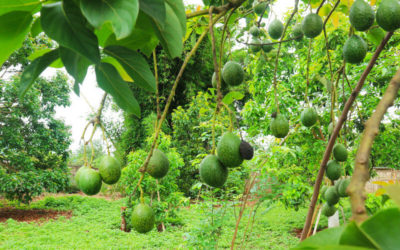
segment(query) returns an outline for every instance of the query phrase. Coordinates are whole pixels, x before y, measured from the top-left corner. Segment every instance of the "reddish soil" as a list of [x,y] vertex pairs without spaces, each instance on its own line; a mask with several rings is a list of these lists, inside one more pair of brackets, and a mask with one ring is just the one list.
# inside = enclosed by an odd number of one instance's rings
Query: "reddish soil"
[[[302,237],[301,236],[302,230],[304,229],[300,228],[294,228],[291,232],[292,234],[298,238]],[[317,232],[319,232],[325,229],[327,227],[320,229],[317,230]]]
[[56,219],[61,216],[63,216],[67,218],[68,219],[72,217],[72,211],[59,211],[48,209],[32,209],[28,210],[12,208],[0,208],[0,222],[4,222],[9,219],[11,218],[14,220],[22,222],[42,222],[47,221],[51,219]]

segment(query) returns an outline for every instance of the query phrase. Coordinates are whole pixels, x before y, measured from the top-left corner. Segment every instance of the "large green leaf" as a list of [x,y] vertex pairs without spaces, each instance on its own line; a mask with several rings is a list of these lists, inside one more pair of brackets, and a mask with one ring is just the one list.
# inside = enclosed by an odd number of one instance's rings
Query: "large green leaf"
[[108,56],[101,59],[103,60],[100,61],[112,64],[116,69],[124,81],[129,82],[133,82],[133,80],[128,74],[119,62],[114,57]]
[[132,113],[138,117],[140,117],[140,107],[132,92],[127,83],[123,81],[123,80],[116,70],[111,64],[105,63],[101,63],[96,66],[95,71],[98,84],[101,88],[112,96],[119,107],[128,112]]
[[20,82],[19,93],[20,97],[23,97],[28,89],[30,88],[36,78],[53,62],[59,57],[59,50],[57,49],[49,52],[31,62],[31,64],[27,66],[22,74]]
[[164,0],[140,0],[139,2],[140,10],[147,14],[149,16],[153,19],[159,24],[161,28],[164,28],[165,21],[166,15]]
[[136,52],[120,46],[109,46],[104,49],[104,52],[117,59],[129,75],[134,81],[137,85],[146,90],[151,92],[155,92],[156,88],[155,83],[155,78],[148,64],[141,54]]
[[400,245],[400,210],[397,208],[391,208],[379,212],[361,224],[360,228],[367,234],[376,242],[380,249],[387,250],[394,249],[399,249]]
[[244,94],[240,93],[242,92],[234,91],[232,91],[230,92],[224,96],[223,100],[221,101],[227,105],[229,105],[236,100],[240,100],[244,98]]
[[42,1],[40,0],[0,0],[0,15],[2,15],[9,12],[18,11],[24,11],[32,13],[39,10]]
[[100,56],[97,38],[93,32],[86,27],[86,21],[79,9],[74,3],[73,1],[63,1],[43,6],[41,12],[41,24],[43,29],[48,36],[58,42],[62,46],[66,47],[87,58],[94,63],[100,63]]
[[157,21],[152,20],[152,22],[155,32],[163,47],[168,53],[172,58],[179,57],[183,50],[183,43],[182,39],[184,35],[182,31],[181,25],[179,19],[173,10],[169,5],[170,4],[165,3],[166,11],[166,22],[163,28],[159,23],[155,22]]
[[[96,37],[97,35],[99,45],[103,48],[107,40],[113,33],[113,29],[110,23],[105,23],[100,29],[96,29],[95,31]],[[113,35],[114,37],[115,39],[115,35]]]
[[86,57],[84,57],[77,53],[67,48],[60,46],[59,50],[60,54],[60,57],[68,73],[73,76],[75,80],[74,91],[75,91],[78,96],[79,94],[79,84],[81,84],[86,76],[87,70],[91,63],[90,62]]
[[0,16],[0,67],[16,49],[20,48],[29,30],[30,25],[33,19],[32,18],[31,13],[27,12],[20,11],[12,12]]
[[36,19],[32,25],[30,32],[32,37],[35,37],[43,31],[41,26],[41,22],[40,18],[36,18]]
[[182,34],[185,35],[186,31],[186,16],[184,4],[182,0],[166,0],[167,4],[168,3],[175,13],[175,14],[178,18],[182,30]]
[[139,0],[104,0],[100,1],[96,0],[81,0],[80,4],[82,12],[92,26],[96,28],[100,28],[105,22],[110,22],[116,35],[117,39],[125,38],[130,35],[135,24],[139,11]]
[[119,40],[116,39],[115,35],[110,35],[105,44],[105,46],[116,45],[122,46],[128,48],[132,50],[139,50],[148,56],[155,48],[159,42],[153,29],[152,22],[149,16],[140,11],[136,25],[132,33],[129,37]]
[[340,237],[345,228],[344,226],[339,226],[341,227],[336,227],[327,229],[315,235],[308,238],[300,243],[295,249],[315,249],[314,247],[318,246],[322,246],[337,245],[339,244]]
[[360,229],[358,225],[353,221],[348,224],[342,234],[340,240],[340,244],[344,245],[348,245],[364,247],[369,248],[376,249],[377,247],[374,241],[367,235],[361,230]]

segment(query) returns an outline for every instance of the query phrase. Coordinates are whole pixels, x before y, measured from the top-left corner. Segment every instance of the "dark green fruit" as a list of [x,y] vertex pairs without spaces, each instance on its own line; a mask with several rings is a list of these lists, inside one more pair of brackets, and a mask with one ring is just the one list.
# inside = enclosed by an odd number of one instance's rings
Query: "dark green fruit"
[[254,150],[252,146],[247,142],[243,140],[242,140],[239,147],[240,155],[241,155],[243,159],[250,160],[253,158],[254,154]]
[[[215,71],[212,76],[212,84],[213,88],[217,88],[217,81]],[[221,90],[223,90],[227,88],[226,84],[221,75]]]
[[301,121],[304,126],[309,127],[313,126],[317,121],[318,117],[318,115],[314,108],[306,108],[301,114]]
[[140,204],[136,205],[132,213],[131,220],[132,228],[136,231],[140,233],[146,233],[152,230],[154,226],[155,222],[155,217],[154,213],[152,209],[149,205],[140,203],[142,204]]
[[340,197],[347,197],[348,195],[346,191],[347,188],[350,183],[351,179],[343,179],[340,184],[338,189],[338,193]]
[[260,27],[265,27],[266,24],[263,22],[260,24]]
[[255,53],[261,50],[261,46],[259,45],[253,45],[255,44],[259,44],[262,42],[259,39],[255,38],[253,38],[251,42],[253,44],[249,46],[252,52],[256,52]]
[[100,164],[99,168],[99,172],[104,183],[109,184],[115,184],[119,179],[121,175],[121,165],[119,161],[113,157],[109,156],[104,156],[101,161]]
[[366,2],[363,0],[356,0],[351,7],[350,10],[349,16],[351,25],[357,30],[360,31],[365,31],[367,30],[373,25],[375,17],[372,7]]
[[222,77],[225,82],[229,85],[231,86],[235,86],[239,85],[243,82],[244,78],[244,72],[241,65],[239,63],[231,61],[228,61],[224,66],[222,70]]
[[345,179],[340,179],[336,181],[334,185],[336,189],[336,190],[338,193],[339,195],[339,189],[340,183]]
[[273,118],[271,121],[270,125],[271,131],[274,136],[278,138],[284,138],[288,133],[289,129],[289,125],[288,121],[285,116],[281,114],[277,114],[276,118]]
[[243,161],[243,159],[241,155],[240,154],[240,147],[241,141],[239,137],[232,133],[230,132],[226,132],[221,138],[217,146],[217,149],[218,157],[222,164],[226,167],[236,167],[240,165]]
[[270,24],[268,28],[268,33],[272,39],[278,40],[282,35],[284,27],[283,23],[277,19],[274,19]]
[[325,203],[322,208],[322,214],[327,217],[329,217],[333,216],[336,212],[337,211],[336,207],[332,206],[328,205],[330,204]]
[[292,34],[292,38],[297,38],[294,40],[298,41],[301,41],[303,39],[304,35],[302,28],[302,25],[300,24],[296,24],[293,29]]
[[99,173],[95,170],[91,168],[87,167],[79,174],[79,179],[78,181],[79,185],[78,185],[81,191],[88,195],[93,195],[97,194],[100,190],[102,185],[102,179]]
[[81,173],[85,171],[85,170],[89,168],[90,167],[84,166],[83,166],[79,168],[75,175],[75,182],[77,186],[78,188],[79,186],[79,180]]
[[399,28],[400,28],[400,4],[398,0],[382,0],[377,10],[376,17],[377,22],[380,27],[387,31],[394,31]]
[[220,161],[217,156],[213,155],[207,155],[202,161],[200,165],[200,171],[199,169],[201,180],[210,186],[215,187],[219,187],[223,186],[226,181],[228,174],[228,170]]
[[325,198],[328,204],[332,206],[339,202],[339,198],[340,199],[339,195],[334,186],[331,186],[326,190],[325,194]]
[[254,26],[252,27],[251,27],[249,31],[252,36],[254,37],[258,37],[260,34],[260,29],[258,27]]
[[325,193],[328,188],[328,186],[323,186],[320,191],[320,197],[325,200],[326,200],[325,197]]
[[302,24],[302,30],[305,36],[309,38],[313,38],[318,36],[322,32],[323,28],[323,23],[322,18],[318,15],[314,13],[310,13],[303,19]]
[[333,123],[331,122],[328,126],[328,133],[331,134],[332,134],[332,133],[334,129]]
[[262,15],[265,10],[266,10],[267,4],[266,2],[259,2],[261,3],[256,3],[254,6],[254,12],[258,15]]
[[268,45],[268,43],[271,43],[271,41],[267,39],[262,42],[266,45],[262,45],[262,49],[265,53],[269,53],[273,48],[273,45],[271,44]]
[[165,154],[160,150],[159,149],[155,149],[151,157],[146,171],[154,178],[158,179],[163,177],[168,173],[169,167],[169,161]]
[[327,163],[326,170],[326,175],[329,179],[333,181],[339,179],[341,175],[341,167],[339,163],[335,160],[331,160]]
[[364,59],[367,53],[368,46],[367,45],[365,41],[360,37],[356,35],[353,35],[349,38],[348,38],[343,47],[343,54],[344,58],[348,63],[355,64],[361,63]]
[[337,161],[342,162],[346,161],[348,156],[348,152],[344,145],[340,144],[336,144],[333,148],[333,155],[334,157]]

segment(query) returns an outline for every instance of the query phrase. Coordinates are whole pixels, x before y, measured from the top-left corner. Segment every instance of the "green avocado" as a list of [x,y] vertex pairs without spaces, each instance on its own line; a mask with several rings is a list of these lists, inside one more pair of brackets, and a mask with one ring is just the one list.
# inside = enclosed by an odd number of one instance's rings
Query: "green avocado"
[[345,179],[338,179],[335,183],[334,185],[336,189],[336,190],[339,194],[339,189],[340,183]]
[[79,186],[79,179],[82,172],[86,171],[86,169],[90,168],[86,166],[83,166],[79,168],[75,175],[75,182],[77,186],[78,188]]
[[78,181],[79,185],[78,185],[81,191],[88,195],[93,195],[97,194],[100,190],[102,185],[102,179],[99,173],[95,170],[91,168],[87,167],[79,174],[79,179]]
[[329,217],[333,216],[336,212],[337,211],[336,207],[332,206],[328,205],[330,204],[325,203],[322,208],[322,214],[327,217]]
[[[215,71],[212,76],[212,84],[213,88],[217,88],[217,81]],[[221,90],[225,90],[227,87],[227,85],[223,79],[221,75]]]
[[346,191],[346,190],[350,183],[351,179],[347,178],[349,179],[343,179],[343,180],[340,184],[338,189],[338,193],[340,197],[347,197],[348,195]]
[[360,31],[365,31],[367,30],[373,25],[375,18],[374,12],[372,8],[368,3],[363,0],[356,0],[351,7],[350,10],[349,16],[351,25],[357,30]]
[[325,194],[325,198],[327,202],[330,206],[337,204],[340,198],[335,186],[331,186],[326,190]]
[[300,24],[296,24],[293,29],[292,32],[292,38],[297,38],[294,40],[298,41],[301,41],[303,39],[304,35],[302,28],[302,25]]
[[251,41],[252,45],[248,46],[250,47],[251,51],[255,53],[261,50],[262,46],[258,45],[253,45],[254,44],[259,44],[262,42],[257,38],[253,38]]
[[337,143],[333,148],[333,155],[336,160],[340,162],[342,162],[346,161],[348,156],[348,152],[344,145]]
[[303,125],[307,127],[311,127],[312,126],[317,122],[318,116],[318,115],[314,108],[307,108],[301,113],[301,117],[300,119]]
[[327,163],[326,170],[326,175],[329,179],[333,181],[339,179],[341,175],[341,167],[339,163],[335,160],[331,160]]
[[377,22],[380,27],[387,31],[394,31],[399,28],[400,28],[400,4],[398,0],[382,0],[377,10],[376,17]]
[[258,37],[260,34],[260,29],[258,27],[254,26],[252,27],[251,27],[249,31],[252,36],[254,37]]
[[222,70],[222,77],[223,79],[228,85],[233,86],[237,86],[241,84],[243,82],[244,78],[244,72],[241,65],[239,63],[232,61],[228,61],[224,66]]
[[265,53],[269,53],[271,50],[272,52],[273,46],[272,44],[267,45],[269,44],[267,43],[271,43],[271,41],[267,39],[266,39],[262,42],[266,45],[262,45],[261,49],[262,47],[262,49]]
[[199,169],[201,180],[210,186],[215,187],[219,187],[223,186],[227,179],[228,174],[228,170],[220,161],[217,156],[213,155],[207,155],[202,161],[200,165],[200,171]]
[[115,184],[119,179],[121,175],[121,165],[119,161],[113,157],[109,156],[104,156],[101,160],[99,168],[99,172],[104,183],[109,184]]
[[169,161],[165,154],[160,150],[155,148],[151,157],[146,170],[149,175],[157,179],[164,177],[168,172],[169,170]]
[[320,196],[323,200],[327,200],[325,198],[325,193],[328,187],[329,186],[323,186],[320,191]]
[[258,15],[262,15],[265,10],[266,10],[267,4],[266,2],[262,2],[258,3],[259,2],[255,3],[254,8],[254,12]]
[[274,19],[270,24],[268,28],[268,34],[269,34],[271,38],[276,40],[280,39],[283,33],[284,27],[283,23],[277,19]]
[[281,114],[277,114],[276,117],[271,120],[270,127],[272,133],[275,137],[279,138],[283,138],[288,134],[289,128],[289,123],[285,116]]
[[366,56],[368,47],[366,42],[360,37],[356,35],[353,35],[349,38],[348,38],[343,47],[343,56],[345,60],[349,63],[353,64],[357,64],[362,62]]
[[305,36],[309,38],[314,38],[318,36],[322,32],[323,28],[323,23],[322,19],[319,15],[314,13],[310,13],[303,19],[302,24],[302,30]]
[[146,233],[152,230],[154,226],[155,222],[155,217],[154,213],[152,209],[149,205],[140,203],[140,204],[136,205],[132,213],[131,219],[131,223],[134,230],[140,233]]
[[240,138],[231,132],[226,132],[221,138],[217,146],[217,151],[218,157],[222,164],[226,167],[238,167],[243,161],[243,159],[240,154],[240,146],[241,142]]

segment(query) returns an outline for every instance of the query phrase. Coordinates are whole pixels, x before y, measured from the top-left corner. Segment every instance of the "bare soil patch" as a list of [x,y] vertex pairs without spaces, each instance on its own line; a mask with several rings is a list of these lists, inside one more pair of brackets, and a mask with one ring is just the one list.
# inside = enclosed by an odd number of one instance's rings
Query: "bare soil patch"
[[61,216],[63,216],[68,219],[72,217],[72,211],[60,211],[49,209],[19,209],[8,207],[4,208],[0,208],[0,222],[4,222],[11,218],[12,219],[21,222],[44,222],[52,219],[54,220]]

